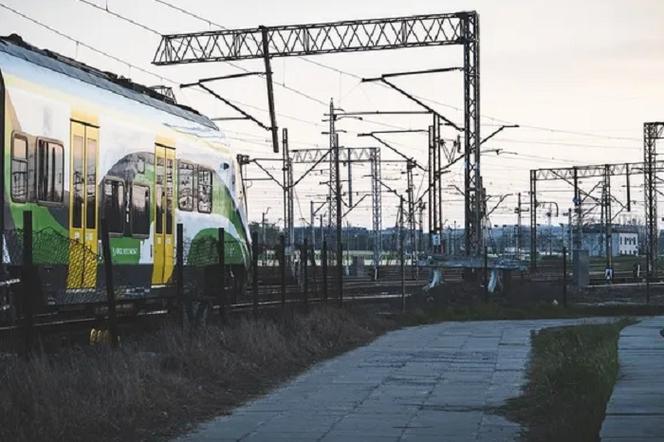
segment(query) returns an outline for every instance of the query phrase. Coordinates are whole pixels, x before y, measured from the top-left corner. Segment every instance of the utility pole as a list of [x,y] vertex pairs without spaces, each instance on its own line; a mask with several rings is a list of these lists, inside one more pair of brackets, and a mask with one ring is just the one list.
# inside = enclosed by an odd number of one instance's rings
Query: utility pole
[[371,178],[372,202],[372,219],[373,241],[373,281],[378,280],[382,246],[382,202],[381,183],[381,154],[379,148],[373,148],[370,153]]
[[282,154],[283,198],[284,222],[284,234],[286,238],[286,242],[287,246],[291,246],[294,242],[293,194],[292,171],[292,163],[290,157],[288,139],[288,128],[282,128]]
[[576,218],[576,233],[573,239],[574,239],[572,255],[574,265],[578,265],[577,261],[578,257],[578,253],[582,248],[583,215],[582,208],[582,200],[580,194],[578,179],[578,170],[575,166],[573,170],[574,200],[573,198],[574,206],[574,211]]
[[522,211],[521,192],[518,193],[517,208],[516,210],[517,214],[517,218],[516,233],[515,237],[516,241],[515,250],[515,255],[517,260],[520,259],[521,241],[521,235],[522,215]]
[[334,186],[334,203],[330,204],[329,211],[331,224],[333,211],[334,213],[334,219],[336,226],[336,244],[337,266],[337,289],[339,304],[343,304],[343,255],[342,232],[342,193],[340,175],[340,148],[338,138],[335,127],[336,117],[333,99],[330,102],[329,123],[330,147],[332,151],[330,174],[330,186]]
[[408,213],[407,217],[409,232],[409,243],[410,248],[412,277],[415,278],[415,273],[417,269],[417,245],[415,235],[416,227],[414,194],[413,169],[415,168],[415,164],[408,159],[406,163],[407,185],[407,201]]
[[612,254],[613,256],[612,247],[612,214],[611,195],[610,178],[611,174],[609,165],[605,165],[602,201],[605,225],[605,241],[606,265],[608,268],[612,268]]
[[403,196],[400,196],[399,217],[399,224],[398,226],[399,240],[400,272],[401,300],[401,307],[403,313],[405,310],[405,261],[404,238],[404,234],[403,230],[404,226],[404,200]]
[[312,249],[313,250],[315,251],[315,217],[314,200],[310,201],[310,241]]
[[264,247],[267,243],[266,238],[267,240],[266,231],[266,217],[271,207],[268,207],[265,212],[262,212],[262,219],[261,223],[262,235],[262,243]]
[[568,250],[572,248],[573,246],[572,216],[572,210],[570,207],[568,210]]

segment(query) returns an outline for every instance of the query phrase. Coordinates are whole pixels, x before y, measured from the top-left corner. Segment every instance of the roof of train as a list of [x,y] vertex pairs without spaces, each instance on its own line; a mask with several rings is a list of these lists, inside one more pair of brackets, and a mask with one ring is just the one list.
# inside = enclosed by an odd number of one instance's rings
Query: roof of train
[[133,82],[128,79],[109,72],[103,71],[52,51],[35,47],[27,43],[19,36],[14,33],[9,36],[0,37],[0,51],[15,57],[21,58],[29,62],[87,83],[171,114],[197,123],[213,129],[218,128],[209,118],[186,106],[177,104],[169,97],[161,94],[150,88]]

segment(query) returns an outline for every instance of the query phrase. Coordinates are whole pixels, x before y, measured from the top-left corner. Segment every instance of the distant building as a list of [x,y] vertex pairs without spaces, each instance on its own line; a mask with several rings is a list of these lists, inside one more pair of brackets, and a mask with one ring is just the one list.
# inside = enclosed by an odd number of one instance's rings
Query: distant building
[[[611,244],[612,256],[624,256],[628,255],[635,256],[639,255],[639,235],[635,226],[616,225],[612,227]],[[590,256],[600,257],[606,255],[605,229],[603,225],[592,225],[584,228],[582,243],[582,248],[588,251]]]

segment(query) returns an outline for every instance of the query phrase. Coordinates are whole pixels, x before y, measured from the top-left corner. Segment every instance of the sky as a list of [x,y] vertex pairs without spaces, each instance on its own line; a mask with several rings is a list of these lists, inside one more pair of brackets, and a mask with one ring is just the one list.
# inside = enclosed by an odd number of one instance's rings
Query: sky
[[[0,0],[0,34],[19,33],[28,43],[47,48],[148,85],[161,84],[173,87],[179,102],[195,108],[210,117],[233,116],[235,112],[198,89],[179,89],[178,84],[241,71],[225,62],[165,67],[151,65],[161,34],[234,28],[476,10],[480,17],[482,136],[487,135],[502,124],[520,124],[520,128],[506,129],[483,147],[503,151],[483,155],[481,165],[486,192],[490,195],[489,208],[504,194],[504,201],[491,217],[491,224],[514,224],[517,193],[528,202],[529,169],[643,160],[643,122],[664,120],[664,2],[657,0],[516,1],[366,0],[307,1],[121,0]],[[324,115],[331,99],[346,111],[418,110],[417,106],[395,92],[375,84],[360,83],[360,79],[392,72],[462,66],[462,49],[454,46],[308,57],[274,59],[272,67],[277,84],[275,92],[278,125],[289,129],[291,148],[326,147]],[[463,80],[460,72],[395,78],[397,85],[425,99],[426,103],[461,126],[463,119]],[[374,116],[360,120],[341,120],[340,143],[346,146],[374,146],[356,133],[390,129],[424,129],[431,123],[428,116]],[[214,83],[213,88],[224,97],[244,104],[245,109],[263,121],[268,122],[265,82],[259,76]],[[269,133],[247,121],[218,123],[235,151],[255,157],[272,157]],[[255,180],[248,190],[250,220],[259,220],[266,210],[268,222],[282,224],[281,190],[273,183]],[[463,198],[453,187],[463,187],[463,166],[461,162],[444,176],[443,217],[448,225],[463,224]],[[326,195],[322,170],[304,179],[296,188],[295,216],[297,226],[308,222],[310,201],[320,204]],[[560,216],[537,221],[566,222],[562,213],[572,204],[572,193],[562,182],[539,185],[538,200],[558,203]],[[389,135],[384,139],[426,165],[427,141],[424,133]],[[383,180],[402,193],[407,183],[400,164],[383,164]],[[353,167],[353,188],[356,202],[370,187],[368,165]],[[371,227],[370,197],[365,199],[345,220],[352,225]],[[383,196],[383,227],[395,226],[398,198],[386,192]],[[632,179],[632,198],[638,200],[628,218],[643,218],[641,178]],[[250,60],[236,63],[249,70],[263,70],[262,62]],[[618,199],[625,194],[624,184],[611,185]],[[202,21],[174,9],[165,2],[203,17]],[[50,30],[10,11],[7,6],[47,26]],[[265,177],[254,165],[246,173],[251,177]],[[296,180],[308,167],[299,164],[293,172]],[[424,175],[415,176],[416,189],[421,192]],[[266,163],[280,177],[279,163]],[[382,159],[397,159],[396,155],[384,151]],[[58,34],[54,30],[81,42],[76,43]],[[453,138],[457,135],[449,130],[442,135]],[[129,19],[134,23],[116,17],[106,10]],[[107,53],[102,56],[86,45]]]

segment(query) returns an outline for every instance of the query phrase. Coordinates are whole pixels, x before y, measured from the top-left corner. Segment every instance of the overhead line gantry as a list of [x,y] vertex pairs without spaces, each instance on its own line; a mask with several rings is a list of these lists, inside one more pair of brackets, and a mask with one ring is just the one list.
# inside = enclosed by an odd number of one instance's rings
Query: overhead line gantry
[[354,20],[322,23],[218,30],[194,33],[163,35],[152,63],[159,65],[164,65],[256,59],[264,59],[274,151],[278,150],[277,130],[272,87],[270,61],[271,57],[306,56],[324,54],[436,46],[462,45],[464,49],[463,73],[464,77],[464,120],[462,130],[464,134],[465,180],[465,232],[466,254],[479,255],[483,249],[482,226],[482,184],[480,170],[480,70],[479,47],[479,16],[475,11],[363,20]]

